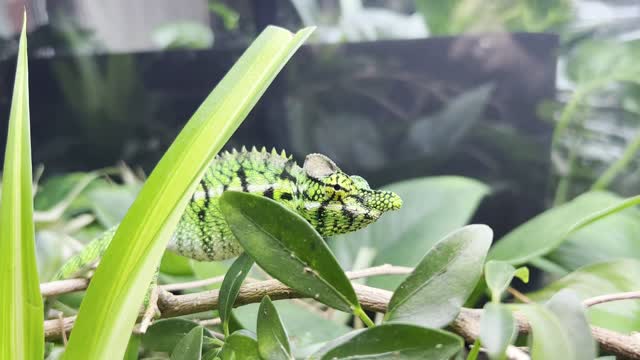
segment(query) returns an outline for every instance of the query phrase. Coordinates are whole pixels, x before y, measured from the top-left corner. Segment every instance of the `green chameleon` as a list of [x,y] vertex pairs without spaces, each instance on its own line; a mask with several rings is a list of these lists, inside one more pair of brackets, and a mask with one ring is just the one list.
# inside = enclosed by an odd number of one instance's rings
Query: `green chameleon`
[[[217,199],[225,190],[247,192],[271,198],[301,215],[324,237],[356,231],[376,221],[384,212],[399,209],[402,205],[402,199],[393,192],[372,190],[364,178],[354,175],[349,176],[339,169],[333,161],[321,154],[311,154],[306,157],[303,167],[299,167],[294,160],[283,151],[280,155],[274,150],[269,153],[265,149],[248,151],[244,148],[240,151],[226,152],[216,157],[208,168],[192,196],[174,234],[168,244],[168,249],[178,254],[200,261],[217,261],[236,257],[243,251],[220,212]],[[87,245],[83,251],[68,260],[52,280],[59,280],[78,275],[97,263],[108,246],[118,226],[107,231]]]

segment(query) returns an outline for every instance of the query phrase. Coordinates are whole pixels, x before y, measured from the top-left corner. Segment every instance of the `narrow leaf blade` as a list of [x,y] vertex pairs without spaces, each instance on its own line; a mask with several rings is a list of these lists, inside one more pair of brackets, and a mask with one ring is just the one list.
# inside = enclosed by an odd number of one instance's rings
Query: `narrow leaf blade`
[[271,199],[247,193],[233,192],[227,191],[220,197],[220,208],[233,233],[244,249],[266,272],[294,289],[338,310],[349,312],[354,308],[359,308],[358,300],[350,282],[320,235],[305,219]]
[[275,27],[267,27],[240,58],[191,118],[153,171],[120,225],[93,278],[83,302],[65,354],[65,359],[109,359],[122,357],[128,338],[136,319],[149,284],[156,270],[167,243],[174,230],[194,188],[211,161],[244,119],[283,66],[308,36],[313,29],[305,29],[294,35],[283,29]]
[[231,312],[236,299],[243,281],[245,279],[254,263],[253,259],[245,253],[244,253],[235,260],[225,275],[220,289],[219,306],[219,312],[222,323],[225,336],[229,336],[229,323],[231,316]]
[[43,306],[39,288],[39,282],[35,252],[35,240],[33,218],[32,175],[30,131],[26,23],[26,13],[20,41],[9,122],[9,128],[5,155],[2,188],[2,200],[0,208],[0,253],[2,257],[0,264],[0,359],[41,359],[44,354]]
[[428,252],[420,263],[394,293],[390,301],[386,318],[389,322],[401,322],[436,328],[445,326],[455,318],[478,282],[486,254],[491,244],[493,233],[487,225],[468,225],[450,234],[440,241]]
[[279,359],[286,360],[291,359],[291,351],[287,334],[276,309],[268,296],[265,296],[261,302],[258,314],[257,326],[258,348],[261,357],[265,359]]

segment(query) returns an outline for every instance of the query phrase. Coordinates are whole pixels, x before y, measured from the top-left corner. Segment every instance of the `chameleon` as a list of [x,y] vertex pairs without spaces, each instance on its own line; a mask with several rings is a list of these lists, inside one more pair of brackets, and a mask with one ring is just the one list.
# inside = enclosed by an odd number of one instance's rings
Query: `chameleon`
[[[391,191],[373,190],[364,178],[356,175],[347,175],[327,156],[316,153],[307,155],[302,168],[283,150],[280,154],[274,149],[269,153],[265,148],[248,150],[243,147],[240,151],[234,150],[218,154],[208,167],[193,193],[173,235],[168,242],[167,249],[180,255],[199,261],[217,261],[229,259],[240,255],[244,251],[231,231],[219,208],[218,199],[224,191],[241,191],[259,195],[272,199],[299,214],[307,221],[324,237],[352,232],[363,228],[379,219],[385,212],[400,209],[402,205],[401,197]],[[110,243],[117,229],[117,224],[93,240],[79,253],[71,257],[54,276],[52,280],[60,280],[81,274],[97,263]]]

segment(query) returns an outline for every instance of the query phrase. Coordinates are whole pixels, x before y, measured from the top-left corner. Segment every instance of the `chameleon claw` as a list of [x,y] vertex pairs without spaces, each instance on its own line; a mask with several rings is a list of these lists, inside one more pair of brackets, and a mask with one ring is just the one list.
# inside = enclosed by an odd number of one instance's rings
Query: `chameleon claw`
[[157,304],[159,296],[159,287],[156,285],[152,287],[149,295],[148,302],[146,305],[140,325],[139,330],[141,334],[145,333],[148,328],[151,324],[154,319],[160,317],[161,314]]

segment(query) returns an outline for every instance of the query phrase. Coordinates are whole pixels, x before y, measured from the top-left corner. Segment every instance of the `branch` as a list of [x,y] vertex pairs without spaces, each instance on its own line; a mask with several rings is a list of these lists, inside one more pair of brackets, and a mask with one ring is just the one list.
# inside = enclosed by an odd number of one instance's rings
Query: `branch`
[[640,291],[636,291],[632,292],[628,292],[609,294],[594,297],[587,299],[582,302],[585,307],[590,307],[596,305],[608,302],[636,299],[640,299]]
[[[174,295],[162,289],[159,295],[158,306],[161,312],[161,317],[165,318],[196,313],[214,309],[218,307],[219,301],[219,291],[215,290],[183,295]],[[245,284],[241,287],[235,306],[239,306],[251,303],[259,303],[266,294],[274,300],[300,298],[305,296],[298,293],[276,280],[267,280],[259,282]],[[592,334],[602,350],[630,359],[640,359],[640,342],[632,337],[597,327],[592,327]],[[483,310],[462,308],[457,318],[450,324],[450,328],[469,342],[473,342],[479,335],[480,316]],[[374,312],[385,312],[392,293],[388,291],[358,284],[353,284],[356,293],[364,309]],[[45,336],[48,341],[61,338],[62,330],[71,331],[75,317],[70,317],[62,320],[45,320]],[[529,323],[521,313],[515,312],[514,317],[517,322],[518,328],[521,333],[528,333],[530,329]]]

